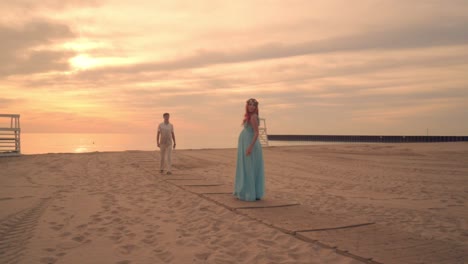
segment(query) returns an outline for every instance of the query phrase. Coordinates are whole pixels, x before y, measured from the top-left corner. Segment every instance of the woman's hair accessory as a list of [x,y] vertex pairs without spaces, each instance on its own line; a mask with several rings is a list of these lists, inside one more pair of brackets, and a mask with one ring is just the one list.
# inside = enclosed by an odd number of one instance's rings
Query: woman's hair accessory
[[252,98],[250,99],[248,99],[246,103],[248,103],[246,104],[252,103],[256,106],[258,106],[258,101],[256,99]]

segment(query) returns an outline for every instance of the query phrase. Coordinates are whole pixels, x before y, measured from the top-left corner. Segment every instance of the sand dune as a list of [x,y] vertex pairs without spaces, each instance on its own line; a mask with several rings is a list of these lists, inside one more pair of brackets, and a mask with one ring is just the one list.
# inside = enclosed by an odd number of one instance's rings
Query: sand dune
[[353,144],[264,148],[266,175],[266,198],[258,204],[236,201],[230,194],[234,178],[236,149],[176,150],[173,155],[174,174],[170,176],[158,174],[159,152],[130,151],[75,154],[50,154],[0,158],[0,263],[293,263],[465,263],[468,259],[468,212],[467,207],[468,189],[468,143],[433,143],[427,144]]

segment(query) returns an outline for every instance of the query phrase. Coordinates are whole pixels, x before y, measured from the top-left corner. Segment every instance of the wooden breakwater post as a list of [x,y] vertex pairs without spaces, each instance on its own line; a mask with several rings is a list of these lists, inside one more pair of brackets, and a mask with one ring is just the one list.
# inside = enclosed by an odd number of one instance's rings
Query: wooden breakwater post
[[21,139],[20,118],[20,114],[0,114],[0,156],[10,156],[21,155]]

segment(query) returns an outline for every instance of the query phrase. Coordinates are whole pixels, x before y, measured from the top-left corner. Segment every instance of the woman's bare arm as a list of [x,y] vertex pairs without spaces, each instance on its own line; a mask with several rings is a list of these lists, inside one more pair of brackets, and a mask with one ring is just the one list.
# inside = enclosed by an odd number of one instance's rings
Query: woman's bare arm
[[246,154],[247,156],[250,155],[251,152],[255,143],[256,142],[259,135],[258,124],[258,122],[257,115],[252,115],[250,119],[250,123],[254,131],[254,135],[252,141],[249,146]]

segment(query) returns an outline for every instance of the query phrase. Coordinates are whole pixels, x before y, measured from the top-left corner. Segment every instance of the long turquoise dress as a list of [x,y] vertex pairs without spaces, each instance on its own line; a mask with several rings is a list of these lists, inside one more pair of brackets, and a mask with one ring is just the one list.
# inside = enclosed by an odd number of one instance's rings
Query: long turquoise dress
[[264,165],[262,149],[260,142],[257,138],[250,155],[246,157],[246,152],[254,136],[254,130],[250,124],[247,121],[243,129],[240,134],[238,142],[238,148],[236,170],[235,184],[233,193],[239,200],[250,201],[260,200],[264,195],[265,188],[264,177]]

